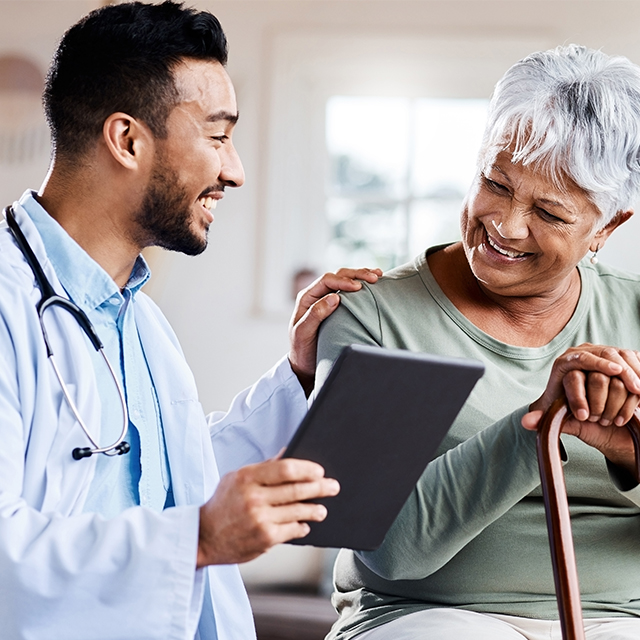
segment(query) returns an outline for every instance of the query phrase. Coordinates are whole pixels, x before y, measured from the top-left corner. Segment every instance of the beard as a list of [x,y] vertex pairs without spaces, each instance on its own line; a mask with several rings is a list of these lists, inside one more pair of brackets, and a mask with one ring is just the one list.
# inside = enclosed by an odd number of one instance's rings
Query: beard
[[160,162],[156,162],[143,201],[133,217],[138,226],[140,246],[156,246],[193,256],[198,255],[206,249],[208,241],[208,228],[204,238],[191,228],[192,210],[186,188],[182,185],[176,172]]

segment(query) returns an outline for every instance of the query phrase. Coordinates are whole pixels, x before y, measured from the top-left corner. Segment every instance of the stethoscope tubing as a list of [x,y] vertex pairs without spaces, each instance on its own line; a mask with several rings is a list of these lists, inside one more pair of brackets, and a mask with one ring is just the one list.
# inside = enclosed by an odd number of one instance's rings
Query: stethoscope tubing
[[[96,454],[104,454],[110,456],[121,455],[130,451],[130,446],[125,440],[129,425],[129,418],[127,404],[123,389],[112,366],[105,353],[103,345],[94,327],[85,313],[69,299],[56,294],[53,288],[16,220],[11,205],[3,210],[4,217],[11,232],[33,273],[42,295],[36,306],[40,325],[48,356],[65,399],[73,415],[93,447],[75,448],[72,452],[72,457],[77,460]],[[73,316],[107,366],[118,393],[122,409],[122,430],[117,440],[109,446],[101,447],[92,436],[68,390],[55,360],[44,322],[44,314],[46,310],[56,306],[62,308]]]

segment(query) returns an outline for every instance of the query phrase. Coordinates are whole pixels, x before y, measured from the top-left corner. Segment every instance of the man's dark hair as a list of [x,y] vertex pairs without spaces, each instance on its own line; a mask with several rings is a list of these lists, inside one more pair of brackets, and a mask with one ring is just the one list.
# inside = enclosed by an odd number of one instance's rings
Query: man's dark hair
[[54,56],[46,81],[43,101],[56,155],[71,159],[82,155],[97,141],[107,116],[120,111],[145,122],[157,138],[166,137],[166,119],[179,98],[173,79],[172,68],[184,58],[208,59],[227,64],[227,42],[220,23],[212,14],[195,10],[168,0],[160,4],[145,4],[138,2],[107,6],[90,13],[65,33]]

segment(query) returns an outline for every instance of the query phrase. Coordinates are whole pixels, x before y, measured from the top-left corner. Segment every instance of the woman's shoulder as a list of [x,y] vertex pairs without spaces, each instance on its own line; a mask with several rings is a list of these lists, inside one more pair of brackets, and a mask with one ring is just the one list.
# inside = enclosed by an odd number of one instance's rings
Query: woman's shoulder
[[588,275],[595,287],[603,293],[609,293],[613,295],[619,291],[624,291],[627,295],[635,292],[640,295],[640,274],[615,268],[600,262],[594,265],[585,259],[580,264],[581,271],[584,275]]
[[581,273],[583,280],[583,287],[589,294],[585,301],[588,306],[590,324],[600,332],[598,340],[618,344],[622,341],[635,345],[640,338],[640,274],[620,270],[604,264],[591,265],[588,261],[583,261],[580,265]]
[[374,284],[363,283],[363,287],[357,292],[340,293],[342,298],[347,307],[354,309],[362,309],[400,304],[405,302],[410,297],[421,297],[427,294],[424,278],[424,273],[427,269],[426,252],[421,254],[411,261],[390,269]]

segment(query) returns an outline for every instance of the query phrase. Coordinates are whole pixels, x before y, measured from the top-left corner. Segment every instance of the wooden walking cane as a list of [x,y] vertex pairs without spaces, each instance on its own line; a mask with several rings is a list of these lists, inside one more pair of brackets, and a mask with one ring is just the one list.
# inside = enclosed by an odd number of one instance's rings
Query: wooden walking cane
[[[569,411],[564,397],[555,401],[543,417],[537,436],[537,451],[550,545],[553,570],[563,640],[585,640],[579,587],[572,536],[569,510],[559,445],[561,429]],[[636,479],[640,480],[640,408],[637,408],[627,427],[633,439],[635,449]]]

